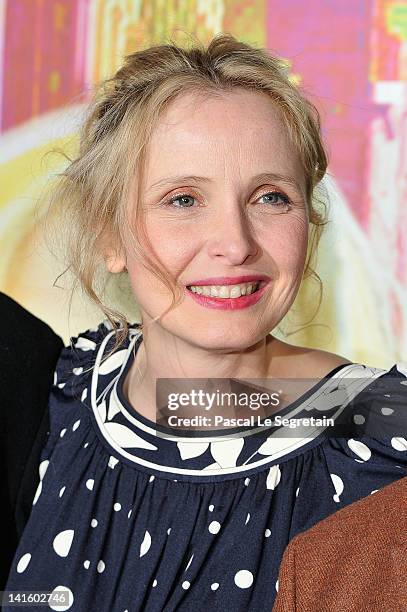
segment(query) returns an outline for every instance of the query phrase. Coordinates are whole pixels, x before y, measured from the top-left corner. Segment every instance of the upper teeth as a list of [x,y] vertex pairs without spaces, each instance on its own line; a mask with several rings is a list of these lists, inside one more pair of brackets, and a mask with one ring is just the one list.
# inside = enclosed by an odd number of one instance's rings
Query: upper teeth
[[190,286],[188,287],[192,292],[208,296],[222,298],[235,298],[244,295],[248,295],[256,291],[260,283],[258,282],[253,282],[251,283],[244,283],[235,285],[217,286],[213,285],[197,286]]

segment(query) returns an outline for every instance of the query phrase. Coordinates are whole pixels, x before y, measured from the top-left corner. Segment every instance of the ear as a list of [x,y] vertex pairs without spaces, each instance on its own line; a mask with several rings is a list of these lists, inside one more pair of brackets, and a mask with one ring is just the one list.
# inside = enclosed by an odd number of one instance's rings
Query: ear
[[118,253],[114,248],[108,248],[105,255],[105,262],[107,270],[112,273],[119,273],[126,270],[126,259],[121,249]]

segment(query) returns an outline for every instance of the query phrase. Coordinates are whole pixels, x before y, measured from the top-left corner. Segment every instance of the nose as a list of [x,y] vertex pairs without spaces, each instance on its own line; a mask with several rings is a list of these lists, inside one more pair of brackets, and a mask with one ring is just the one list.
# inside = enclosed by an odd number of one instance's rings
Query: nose
[[214,219],[207,244],[208,244],[209,255],[214,258],[223,258],[226,265],[242,265],[250,256],[254,256],[258,253],[259,247],[256,241],[250,222],[241,206],[236,204],[232,205],[222,202]]

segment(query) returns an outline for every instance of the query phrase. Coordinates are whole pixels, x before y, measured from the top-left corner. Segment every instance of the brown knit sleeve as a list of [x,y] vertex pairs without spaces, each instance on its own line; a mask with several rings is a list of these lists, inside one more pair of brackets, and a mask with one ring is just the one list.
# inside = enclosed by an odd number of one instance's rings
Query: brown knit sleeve
[[290,543],[285,550],[280,567],[278,582],[278,592],[272,612],[293,612],[297,610],[296,602],[295,557],[296,537]]

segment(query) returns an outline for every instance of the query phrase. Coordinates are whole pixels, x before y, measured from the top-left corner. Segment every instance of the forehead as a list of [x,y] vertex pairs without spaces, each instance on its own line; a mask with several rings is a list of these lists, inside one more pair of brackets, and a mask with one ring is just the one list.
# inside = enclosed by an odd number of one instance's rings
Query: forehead
[[165,109],[153,131],[146,153],[146,179],[152,181],[165,175],[179,173],[182,163],[182,173],[201,174],[203,165],[206,172],[214,177],[220,173],[272,171],[278,173],[290,173],[298,179],[301,174],[301,165],[298,155],[289,139],[284,119],[279,109],[267,94],[238,88],[229,92],[221,92],[215,95],[190,92],[180,95]]

